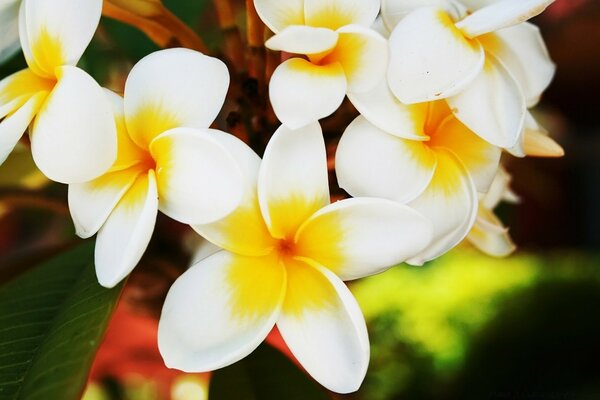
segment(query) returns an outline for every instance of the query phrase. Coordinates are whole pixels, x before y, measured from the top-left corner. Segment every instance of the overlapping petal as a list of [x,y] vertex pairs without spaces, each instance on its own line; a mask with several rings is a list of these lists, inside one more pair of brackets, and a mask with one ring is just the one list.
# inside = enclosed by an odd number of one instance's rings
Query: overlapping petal
[[298,255],[315,261],[329,269],[344,281],[356,279],[379,273],[391,267],[399,264],[419,253],[430,243],[432,236],[431,222],[422,215],[407,206],[388,200],[372,198],[356,198],[340,201],[323,208],[306,221],[296,235],[296,251]]
[[177,127],[200,128],[208,128],[212,123],[221,109],[229,86],[229,73],[224,63],[219,60],[188,49],[176,48],[155,52],[145,57],[134,66],[127,80],[125,88],[125,113],[127,127],[132,140],[145,149],[155,137],[168,130]]
[[438,257],[450,250],[463,240],[471,230],[476,218],[478,207],[478,198],[475,186],[467,170],[458,157],[449,150],[439,148],[436,152],[438,162],[434,176],[427,190],[418,198],[409,205],[432,220],[434,230],[432,243],[421,253],[408,262],[418,265]]
[[147,174],[140,175],[119,202],[98,233],[95,250],[95,259],[96,273],[100,284],[106,287],[113,287],[128,275],[135,267],[141,258],[147,247],[153,232],[158,211],[158,196],[154,171],[150,170]]
[[528,23],[523,23],[479,37],[486,50],[500,60],[518,83],[525,96],[528,108],[534,106],[539,100],[544,90],[548,87],[554,76],[556,68],[549,55],[546,46],[539,30],[535,25]]
[[288,273],[286,297],[280,318],[277,323],[280,332],[290,350],[310,375],[327,388],[339,393],[349,393],[357,390],[362,382],[367,370],[369,359],[369,341],[364,318],[356,301],[342,281],[334,274],[316,263],[309,264],[301,261],[291,261],[286,264]]
[[381,130],[370,123],[363,117],[359,116],[346,130],[339,143],[336,155],[336,170],[338,181],[341,187],[355,197],[378,197],[397,201],[401,203],[406,203],[421,195],[428,186],[433,176],[437,162],[434,153],[420,142],[407,140],[391,135]]
[[31,97],[40,92],[46,92],[46,96],[54,88],[55,82],[40,77],[36,75],[29,69],[24,69],[6,77],[0,81],[0,118],[4,117],[26,103]]
[[265,42],[265,46],[270,49],[276,51],[283,51],[294,54],[299,54],[310,55],[322,53],[329,51],[335,47],[338,41],[338,33],[330,29],[318,27],[314,27],[302,25],[294,25],[286,28]]
[[277,238],[286,238],[291,239],[302,223],[315,212],[329,203],[329,191],[325,147],[323,136],[319,124],[315,123],[298,130],[292,130],[285,126],[281,126],[272,137],[265,151],[260,171],[258,183],[258,197],[263,216],[272,235]]
[[499,219],[491,211],[480,207],[476,221],[471,231],[467,237],[468,241],[481,251],[493,257],[506,257],[513,253],[517,248],[508,233],[508,229],[504,227]]
[[503,0],[491,4],[476,11],[460,21],[456,25],[467,37],[473,38],[491,32],[518,24],[536,16],[545,10],[545,9],[556,0]]
[[101,16],[102,6],[102,0],[79,0],[75,2],[70,0],[22,0],[19,25],[21,44],[29,67],[37,74],[41,76],[51,78],[55,77],[55,68],[65,65],[76,65],[94,35]]
[[173,219],[189,224],[211,223],[228,215],[239,205],[243,194],[242,177],[241,169],[227,149],[212,137],[211,131],[207,129],[175,128],[164,133],[154,139],[150,146],[150,151],[155,162],[161,211]]
[[289,26],[294,25],[305,25],[304,12],[304,0],[254,0],[254,5],[258,14],[262,20],[273,32],[277,33]]
[[483,139],[494,145],[505,148],[513,147],[517,142],[523,128],[526,114],[526,101],[518,84],[507,69],[492,56],[488,55],[482,72],[474,81],[458,94],[448,99],[448,103],[458,119]]
[[115,160],[117,153],[117,136],[112,107],[103,90],[87,73],[76,67],[66,66],[58,68],[60,79],[40,110],[34,122],[31,133],[32,151],[35,162],[40,169],[48,178],[61,183],[73,183],[90,181],[107,171]]
[[158,338],[159,349],[167,366],[189,372],[204,372],[227,366],[251,353],[265,338],[274,325],[279,315],[286,289],[286,277],[284,268],[274,257],[242,257],[223,251],[201,261],[191,268],[173,284],[165,301],[159,325]]
[[455,20],[460,18],[463,13],[460,6],[450,0],[382,0],[381,14],[386,25],[390,31],[394,29],[397,24],[405,17],[416,9],[424,7],[435,7],[444,10],[452,16]]
[[298,58],[292,58],[278,66],[271,79],[269,87],[270,99],[274,110],[279,120],[292,129],[298,129],[320,119],[327,117],[337,110],[344,100],[347,89],[347,80],[342,65],[337,62],[326,65],[315,65],[306,60]]
[[335,30],[347,25],[355,24],[370,27],[375,20],[380,10],[381,0],[304,0],[305,21],[307,25],[324,27]]
[[389,85],[392,91],[399,100],[407,104],[417,103],[442,99],[457,94],[478,76],[483,67],[485,56],[483,49],[478,41],[468,39],[456,28],[452,19],[444,10],[430,7],[420,8],[406,16],[396,27],[390,37],[390,62],[388,74]]

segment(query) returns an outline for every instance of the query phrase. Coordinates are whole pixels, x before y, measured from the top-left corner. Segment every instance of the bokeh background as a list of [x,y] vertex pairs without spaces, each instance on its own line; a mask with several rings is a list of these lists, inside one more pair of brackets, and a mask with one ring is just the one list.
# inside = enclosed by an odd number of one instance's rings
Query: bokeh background
[[[535,21],[541,28],[558,70],[553,84],[534,113],[566,151],[564,159],[509,159],[506,166],[513,176],[512,189],[522,199],[518,205],[503,204],[498,211],[520,249],[508,259],[493,259],[465,246],[421,268],[400,266],[383,274],[351,284],[368,321],[371,343],[371,369],[359,393],[341,397],[325,392],[307,378],[290,359],[276,333],[250,358],[211,376],[183,374],[165,369],[156,348],[156,323],[167,288],[192,260],[199,241],[187,228],[161,217],[150,249],[128,282],[93,369],[85,399],[205,399],[265,399],[288,399],[290,386],[298,399],[338,398],[363,400],[538,399],[600,400],[600,100],[600,2],[596,0],[559,0]],[[0,282],[6,282],[43,259],[73,245],[74,231],[68,215],[65,186],[50,184],[35,170],[25,144],[0,168]],[[120,90],[127,72],[136,61],[158,48],[135,28],[104,18],[99,32],[82,60],[82,66],[106,86]],[[211,1],[164,0],[165,5],[202,36],[217,55],[223,48],[227,32],[220,31]],[[25,66],[21,54],[0,68],[2,77]]]

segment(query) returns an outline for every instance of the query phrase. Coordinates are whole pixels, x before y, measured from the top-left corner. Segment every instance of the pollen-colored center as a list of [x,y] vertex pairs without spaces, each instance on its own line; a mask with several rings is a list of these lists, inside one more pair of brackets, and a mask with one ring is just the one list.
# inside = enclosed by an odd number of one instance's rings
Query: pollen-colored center
[[289,239],[285,238],[287,239],[282,239],[278,241],[277,246],[277,250],[278,254],[282,257],[293,257],[295,254],[296,248],[296,244],[293,239]]

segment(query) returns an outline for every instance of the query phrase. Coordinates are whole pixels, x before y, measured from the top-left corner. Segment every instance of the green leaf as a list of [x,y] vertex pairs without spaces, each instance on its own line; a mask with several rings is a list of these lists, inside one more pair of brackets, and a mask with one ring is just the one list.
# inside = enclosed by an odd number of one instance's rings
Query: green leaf
[[211,377],[209,400],[227,400],[231,399],[242,400],[277,400],[281,399],[292,400],[326,400],[330,398],[323,389],[303,372],[286,357],[268,345],[263,344],[249,356],[239,362],[228,367],[217,371]]
[[63,400],[78,399],[84,389],[91,364],[104,333],[121,291],[121,286],[108,290],[98,285],[93,266],[93,242],[89,242],[42,264],[0,288],[0,399],[5,400],[59,399]]

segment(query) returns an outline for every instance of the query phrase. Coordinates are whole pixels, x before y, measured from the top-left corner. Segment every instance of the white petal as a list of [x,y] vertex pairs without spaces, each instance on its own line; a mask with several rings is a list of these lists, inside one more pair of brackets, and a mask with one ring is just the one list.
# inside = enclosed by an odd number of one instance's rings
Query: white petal
[[458,95],[448,98],[448,103],[458,119],[479,136],[491,144],[504,148],[510,148],[516,144],[523,129],[526,112],[526,106],[525,99],[516,81],[501,63],[488,54],[485,66],[481,74],[467,87]]
[[325,28],[306,26],[293,25],[286,28],[279,33],[269,39],[265,44],[266,47],[275,51],[283,51],[295,54],[303,54],[308,55],[322,53],[331,50],[337,43],[338,39],[338,35],[335,31]]
[[481,202],[482,206],[489,210],[493,210],[502,200],[505,195],[510,189],[510,183],[512,178],[508,172],[502,167],[500,167],[494,179],[490,188],[483,198]]
[[368,27],[372,25],[376,18],[380,10],[380,0],[304,0],[305,19],[307,25],[325,27],[335,30],[347,25],[356,24]]
[[440,9],[426,7],[418,9],[407,16],[396,26],[390,38],[390,64],[388,74],[390,88],[399,100],[408,104],[437,100],[457,94],[478,76],[483,67],[485,56],[480,42],[466,39],[461,32],[456,29],[450,16]]
[[508,229],[503,226],[501,222],[491,211],[480,208],[476,222],[471,231],[467,237],[468,241],[478,249],[486,254],[495,257],[506,257],[513,253],[517,248],[508,233]]
[[242,200],[238,208],[226,217],[211,224],[193,225],[194,230],[207,239],[224,249],[237,254],[251,256],[258,256],[267,254],[272,250],[273,240],[266,226],[258,204],[257,195],[257,182],[261,161],[257,154],[242,141],[231,135],[216,131],[212,131],[213,138],[219,141],[232,155],[240,165],[243,177],[243,188],[244,192]]
[[222,250],[192,267],[177,280],[170,289],[164,304],[159,324],[158,339],[159,350],[167,366],[187,372],[207,372],[232,364],[249,354],[262,342],[273,327],[278,317],[285,292],[285,272],[281,265],[273,264],[270,258],[253,258],[236,256]]
[[0,122],[0,164],[4,163],[4,162],[11,153],[43,103],[48,93],[38,93],[30,98],[26,103],[13,113],[9,115]]
[[339,35],[339,40],[333,52],[326,56],[322,62],[328,63],[339,62],[344,70],[345,75],[347,79],[349,92],[364,92],[372,89],[381,79],[385,74],[387,70],[388,58],[388,48],[387,41],[379,34],[372,29],[363,27],[358,25],[350,25],[341,28],[337,31]]
[[282,125],[275,133],[266,148],[260,170],[258,184],[258,196],[261,210],[267,225],[274,237],[281,238],[294,234],[301,224],[316,211],[329,203],[329,193],[327,164],[325,144],[319,123],[314,123],[300,130],[292,130]]
[[339,201],[320,210],[301,227],[296,236],[296,251],[299,256],[311,259],[328,268],[344,281],[356,279],[379,273],[399,264],[423,251],[432,239],[432,224],[427,218],[407,206],[389,200],[370,198],[357,198]]
[[134,269],[145,251],[151,238],[155,225],[158,209],[158,196],[154,172],[150,170],[147,174],[140,175],[134,184],[120,201],[98,233],[96,242],[95,255],[96,273],[100,284],[105,287],[114,287]]
[[95,32],[101,17],[102,7],[102,0],[79,0],[75,2],[71,0],[23,0],[20,24],[21,42],[29,67],[40,75],[47,77],[55,77],[55,67],[66,65],[75,66],[90,42]]
[[212,137],[211,131],[207,129],[176,128],[166,132],[152,141],[150,150],[156,163],[157,178],[161,212],[183,223],[192,224],[211,223],[226,216],[239,205],[244,191],[241,168],[224,146]]
[[271,79],[269,89],[270,99],[278,119],[291,128],[297,129],[330,115],[337,110],[342,103],[346,94],[347,82],[342,66],[338,63],[322,66],[314,65],[305,59],[293,58],[278,66]]
[[117,140],[116,129],[112,107],[103,90],[88,74],[76,67],[65,66],[60,68],[60,79],[36,117],[31,133],[32,151],[35,162],[40,169],[48,178],[61,183],[73,183],[89,181],[99,176],[109,169],[117,156]]
[[456,27],[466,34],[467,36],[473,38],[491,32],[518,24],[536,16],[544,11],[544,10],[556,0],[503,0],[480,9],[470,15],[457,23]]
[[298,261],[288,267],[288,286],[284,306],[277,325],[285,342],[296,358],[312,377],[328,389],[338,393],[349,393],[358,390],[366,373],[369,360],[369,342],[364,318],[356,301],[343,282],[332,273],[324,268],[315,264],[311,265]]
[[405,140],[382,131],[362,117],[358,117],[346,130],[339,143],[336,155],[336,171],[339,185],[354,197],[379,197],[406,203],[421,195],[429,185],[434,173],[436,162],[435,156],[420,142]]
[[391,31],[385,24],[380,14],[371,27],[371,29],[372,29],[378,33],[383,37],[387,39],[389,39],[389,38]]
[[15,54],[20,48],[18,24],[18,20],[20,1],[18,0],[5,1],[0,7],[0,63],[3,63]]
[[544,90],[548,87],[554,76],[556,68],[550,57],[543,39],[539,30],[535,25],[528,23],[523,23],[515,26],[503,29],[481,37],[482,42],[487,51],[501,61],[518,83],[526,98],[528,107],[533,107],[539,100]]
[[31,70],[27,68],[14,73],[0,80],[0,119],[15,111],[24,104],[36,94],[41,92],[45,92],[46,96],[52,91],[55,85],[54,81],[48,80],[35,75]]
[[462,15],[462,8],[458,5],[449,0],[382,0],[382,5],[381,14],[388,29],[393,30],[398,23],[405,17],[416,9],[424,7],[434,7],[443,9],[453,17],[453,19],[459,19]]
[[126,83],[124,101],[127,128],[133,140],[142,147],[147,147],[154,138],[167,130],[178,127],[199,128],[208,128],[222,108],[229,84],[229,74],[226,66],[222,61],[188,49],[176,48],[158,51],[147,56],[137,63],[131,71]]
[[410,206],[430,218],[434,226],[433,242],[424,252],[408,261],[413,264],[420,265],[427,261],[437,258],[459,244],[469,233],[475,221],[478,208],[478,201],[476,188],[466,169],[461,162],[451,151],[441,149],[437,151],[438,162],[432,182],[424,194],[411,203]]
[[413,140],[423,140],[427,139],[424,129],[425,121],[421,117],[421,113],[416,112],[420,106],[409,106],[402,103],[391,92],[387,83],[387,79],[382,79],[379,84],[369,91],[358,93],[348,93],[348,97],[357,109],[368,121],[389,134],[403,138]]
[[68,194],[69,209],[75,226],[77,235],[82,238],[88,238],[97,233],[121,199],[132,186],[142,171],[134,169],[132,170],[119,171],[109,173],[89,182],[69,185]]
[[254,5],[257,12],[262,20],[272,31],[276,33],[291,25],[304,25],[304,0],[254,0]]

